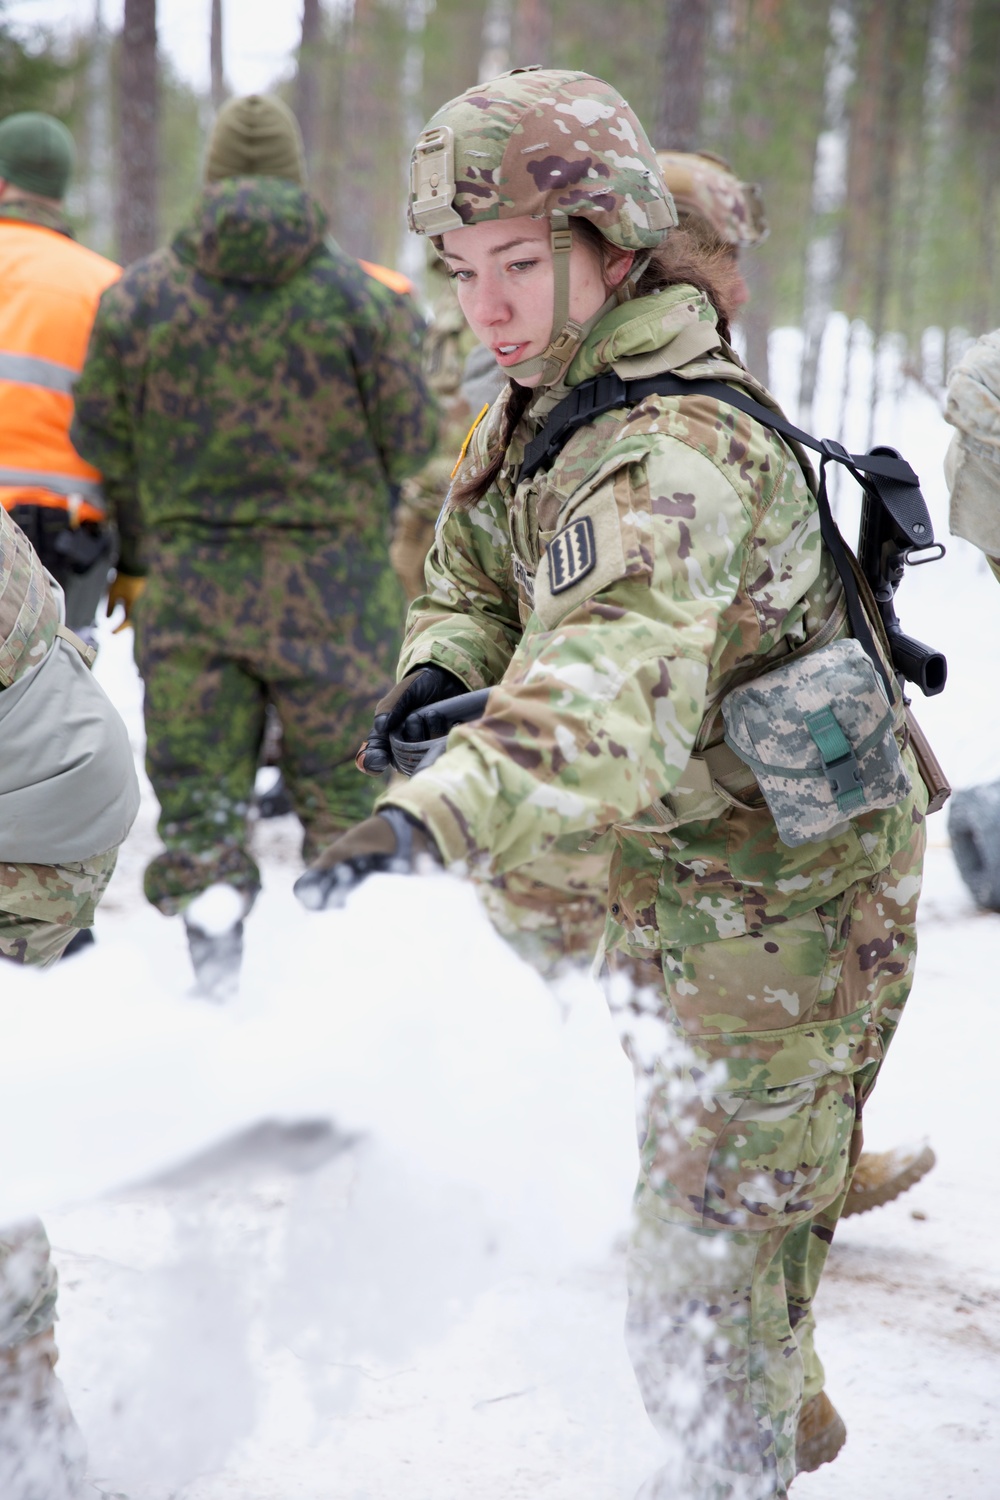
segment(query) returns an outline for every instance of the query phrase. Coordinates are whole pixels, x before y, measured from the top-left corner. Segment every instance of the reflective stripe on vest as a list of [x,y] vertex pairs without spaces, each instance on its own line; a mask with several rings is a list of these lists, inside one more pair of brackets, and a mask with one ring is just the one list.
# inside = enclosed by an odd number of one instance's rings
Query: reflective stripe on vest
[[79,495],[100,507],[104,505],[102,487],[96,482],[61,473],[29,469],[11,468],[0,465],[0,486],[42,488],[61,496]]
[[79,372],[66,365],[44,358],[0,350],[0,379],[34,386],[71,396]]

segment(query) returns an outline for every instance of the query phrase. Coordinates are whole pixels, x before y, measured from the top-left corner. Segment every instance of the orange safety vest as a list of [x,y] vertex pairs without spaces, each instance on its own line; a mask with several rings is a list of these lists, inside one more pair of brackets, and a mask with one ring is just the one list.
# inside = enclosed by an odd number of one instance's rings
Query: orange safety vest
[[17,505],[40,505],[68,510],[74,521],[105,519],[100,473],[82,460],[68,440],[73,411],[72,387],[83,366],[90,333],[101,293],[120,277],[122,268],[53,229],[24,221],[0,218],[0,503],[8,510]]
[[414,291],[413,282],[403,274],[394,270],[363,260],[359,260],[359,264],[367,274],[400,295],[412,295]]

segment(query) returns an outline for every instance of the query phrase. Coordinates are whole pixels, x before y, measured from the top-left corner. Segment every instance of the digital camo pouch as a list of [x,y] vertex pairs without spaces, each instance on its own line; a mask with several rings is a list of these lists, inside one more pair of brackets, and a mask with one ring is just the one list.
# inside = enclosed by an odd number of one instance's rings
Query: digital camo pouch
[[869,656],[856,639],[846,638],[801,657],[731,691],[721,703],[726,743],[754,772],[783,842],[790,846],[828,838],[861,813],[898,804],[912,789],[894,735],[895,714]]

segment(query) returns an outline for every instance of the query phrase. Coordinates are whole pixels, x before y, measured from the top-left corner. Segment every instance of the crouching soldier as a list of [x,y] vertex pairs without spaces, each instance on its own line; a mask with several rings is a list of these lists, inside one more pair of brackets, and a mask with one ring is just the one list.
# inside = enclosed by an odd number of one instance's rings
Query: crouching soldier
[[[65,628],[62,590],[45,571],[23,533],[0,507],[0,958],[43,968],[57,962],[76,933],[89,928],[139,804],[139,791],[125,725],[89,670],[94,651]],[[57,1356],[53,1336],[57,1283],[43,1226],[36,1220],[0,1229],[0,1494],[7,1500],[74,1500],[82,1491],[85,1448],[53,1368]]]
[[1000,330],[994,330],[977,340],[952,372],[948,387],[945,418],[956,430],[945,459],[945,474],[950,494],[950,530],[982,550],[993,573],[1000,579]]

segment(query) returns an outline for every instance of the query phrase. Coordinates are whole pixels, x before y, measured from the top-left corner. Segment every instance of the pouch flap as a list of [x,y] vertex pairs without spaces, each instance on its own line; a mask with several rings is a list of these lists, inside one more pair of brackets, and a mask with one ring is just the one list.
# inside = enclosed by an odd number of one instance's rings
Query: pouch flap
[[826,838],[860,813],[897,804],[911,790],[893,734],[895,715],[872,663],[859,642],[848,637],[734,689],[722,703],[726,743],[751,767],[776,822],[782,841],[790,845]]

